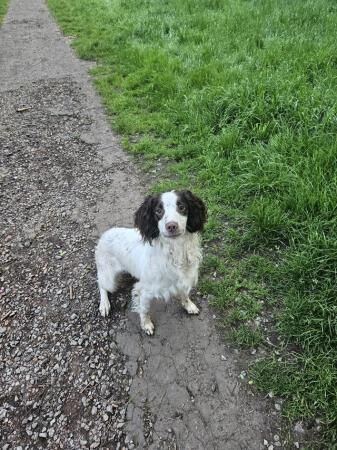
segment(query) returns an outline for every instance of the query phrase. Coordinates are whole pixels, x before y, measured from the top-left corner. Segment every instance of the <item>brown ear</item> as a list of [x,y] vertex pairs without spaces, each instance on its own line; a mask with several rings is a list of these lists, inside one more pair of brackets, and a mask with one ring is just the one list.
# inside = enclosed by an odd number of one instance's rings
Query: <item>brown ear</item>
[[144,241],[151,243],[153,239],[157,238],[159,235],[158,222],[155,215],[155,209],[158,203],[158,196],[147,196],[144,201],[138,209],[135,214],[134,219],[134,224],[139,230]]
[[207,209],[203,201],[199,197],[195,196],[192,192],[188,190],[180,191],[179,194],[184,202],[188,205],[188,209],[187,230],[192,233],[202,231],[205,224],[207,220]]

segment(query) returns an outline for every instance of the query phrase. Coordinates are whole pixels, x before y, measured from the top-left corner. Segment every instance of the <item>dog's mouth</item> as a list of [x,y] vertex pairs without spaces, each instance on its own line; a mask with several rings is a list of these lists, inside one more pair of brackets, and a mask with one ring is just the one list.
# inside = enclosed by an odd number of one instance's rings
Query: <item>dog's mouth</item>
[[168,234],[164,234],[164,237],[171,239],[173,239],[178,237],[182,235],[182,233],[180,232],[176,232],[178,233]]

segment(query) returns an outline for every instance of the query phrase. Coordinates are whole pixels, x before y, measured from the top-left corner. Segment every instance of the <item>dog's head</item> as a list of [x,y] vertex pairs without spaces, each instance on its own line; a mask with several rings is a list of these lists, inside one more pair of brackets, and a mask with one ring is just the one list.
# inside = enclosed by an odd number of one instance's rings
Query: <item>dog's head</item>
[[192,233],[202,231],[204,225],[207,219],[207,212],[206,207],[202,200],[189,191],[185,190],[183,191],[173,191],[164,193],[160,195],[146,197],[144,201],[135,214],[135,225],[139,230],[144,240],[150,242],[154,239],[160,236],[169,239],[173,239],[184,234],[186,231]]

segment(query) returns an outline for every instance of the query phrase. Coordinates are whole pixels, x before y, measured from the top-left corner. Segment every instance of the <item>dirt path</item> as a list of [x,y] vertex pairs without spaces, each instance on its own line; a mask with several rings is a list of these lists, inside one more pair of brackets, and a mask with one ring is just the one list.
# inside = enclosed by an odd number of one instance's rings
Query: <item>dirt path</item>
[[242,386],[235,357],[218,340],[206,302],[195,296],[203,311],[198,318],[187,317],[176,304],[155,306],[156,335],[151,339],[140,332],[137,318],[126,310],[130,284],[127,279],[116,300],[113,315],[106,320],[99,317],[93,251],[97,235],[112,225],[131,225],[133,212],[146,191],[142,180],[130,158],[121,151],[116,138],[109,129],[99,101],[89,82],[86,64],[76,59],[49,14],[43,0],[12,0],[9,12],[0,31],[0,48],[1,226],[0,352],[0,448],[65,449],[93,448],[128,449],[229,449],[262,449],[264,439],[270,440],[270,421],[264,404],[249,396]]

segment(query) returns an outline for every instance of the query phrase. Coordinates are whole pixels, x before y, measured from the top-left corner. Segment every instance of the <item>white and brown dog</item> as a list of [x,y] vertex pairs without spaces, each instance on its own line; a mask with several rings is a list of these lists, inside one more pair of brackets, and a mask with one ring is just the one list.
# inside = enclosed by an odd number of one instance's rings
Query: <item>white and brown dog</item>
[[102,316],[108,316],[110,309],[110,304],[107,293],[116,291],[116,281],[119,274],[127,272],[137,279],[132,292],[133,309],[139,313],[142,328],[147,334],[152,335],[154,331],[154,325],[149,315],[150,303],[155,298],[167,301],[171,298],[179,298],[184,309],[190,314],[198,314],[199,310],[189,297],[190,291],[197,283],[199,266],[202,259],[199,234],[202,230],[207,218],[206,208],[203,202],[188,190],[167,192],[160,195],[146,197],[144,201],[135,214],[135,228],[113,228],[105,232],[99,240],[96,250],[96,259],[98,278],[98,283],[101,297],[99,309]]

